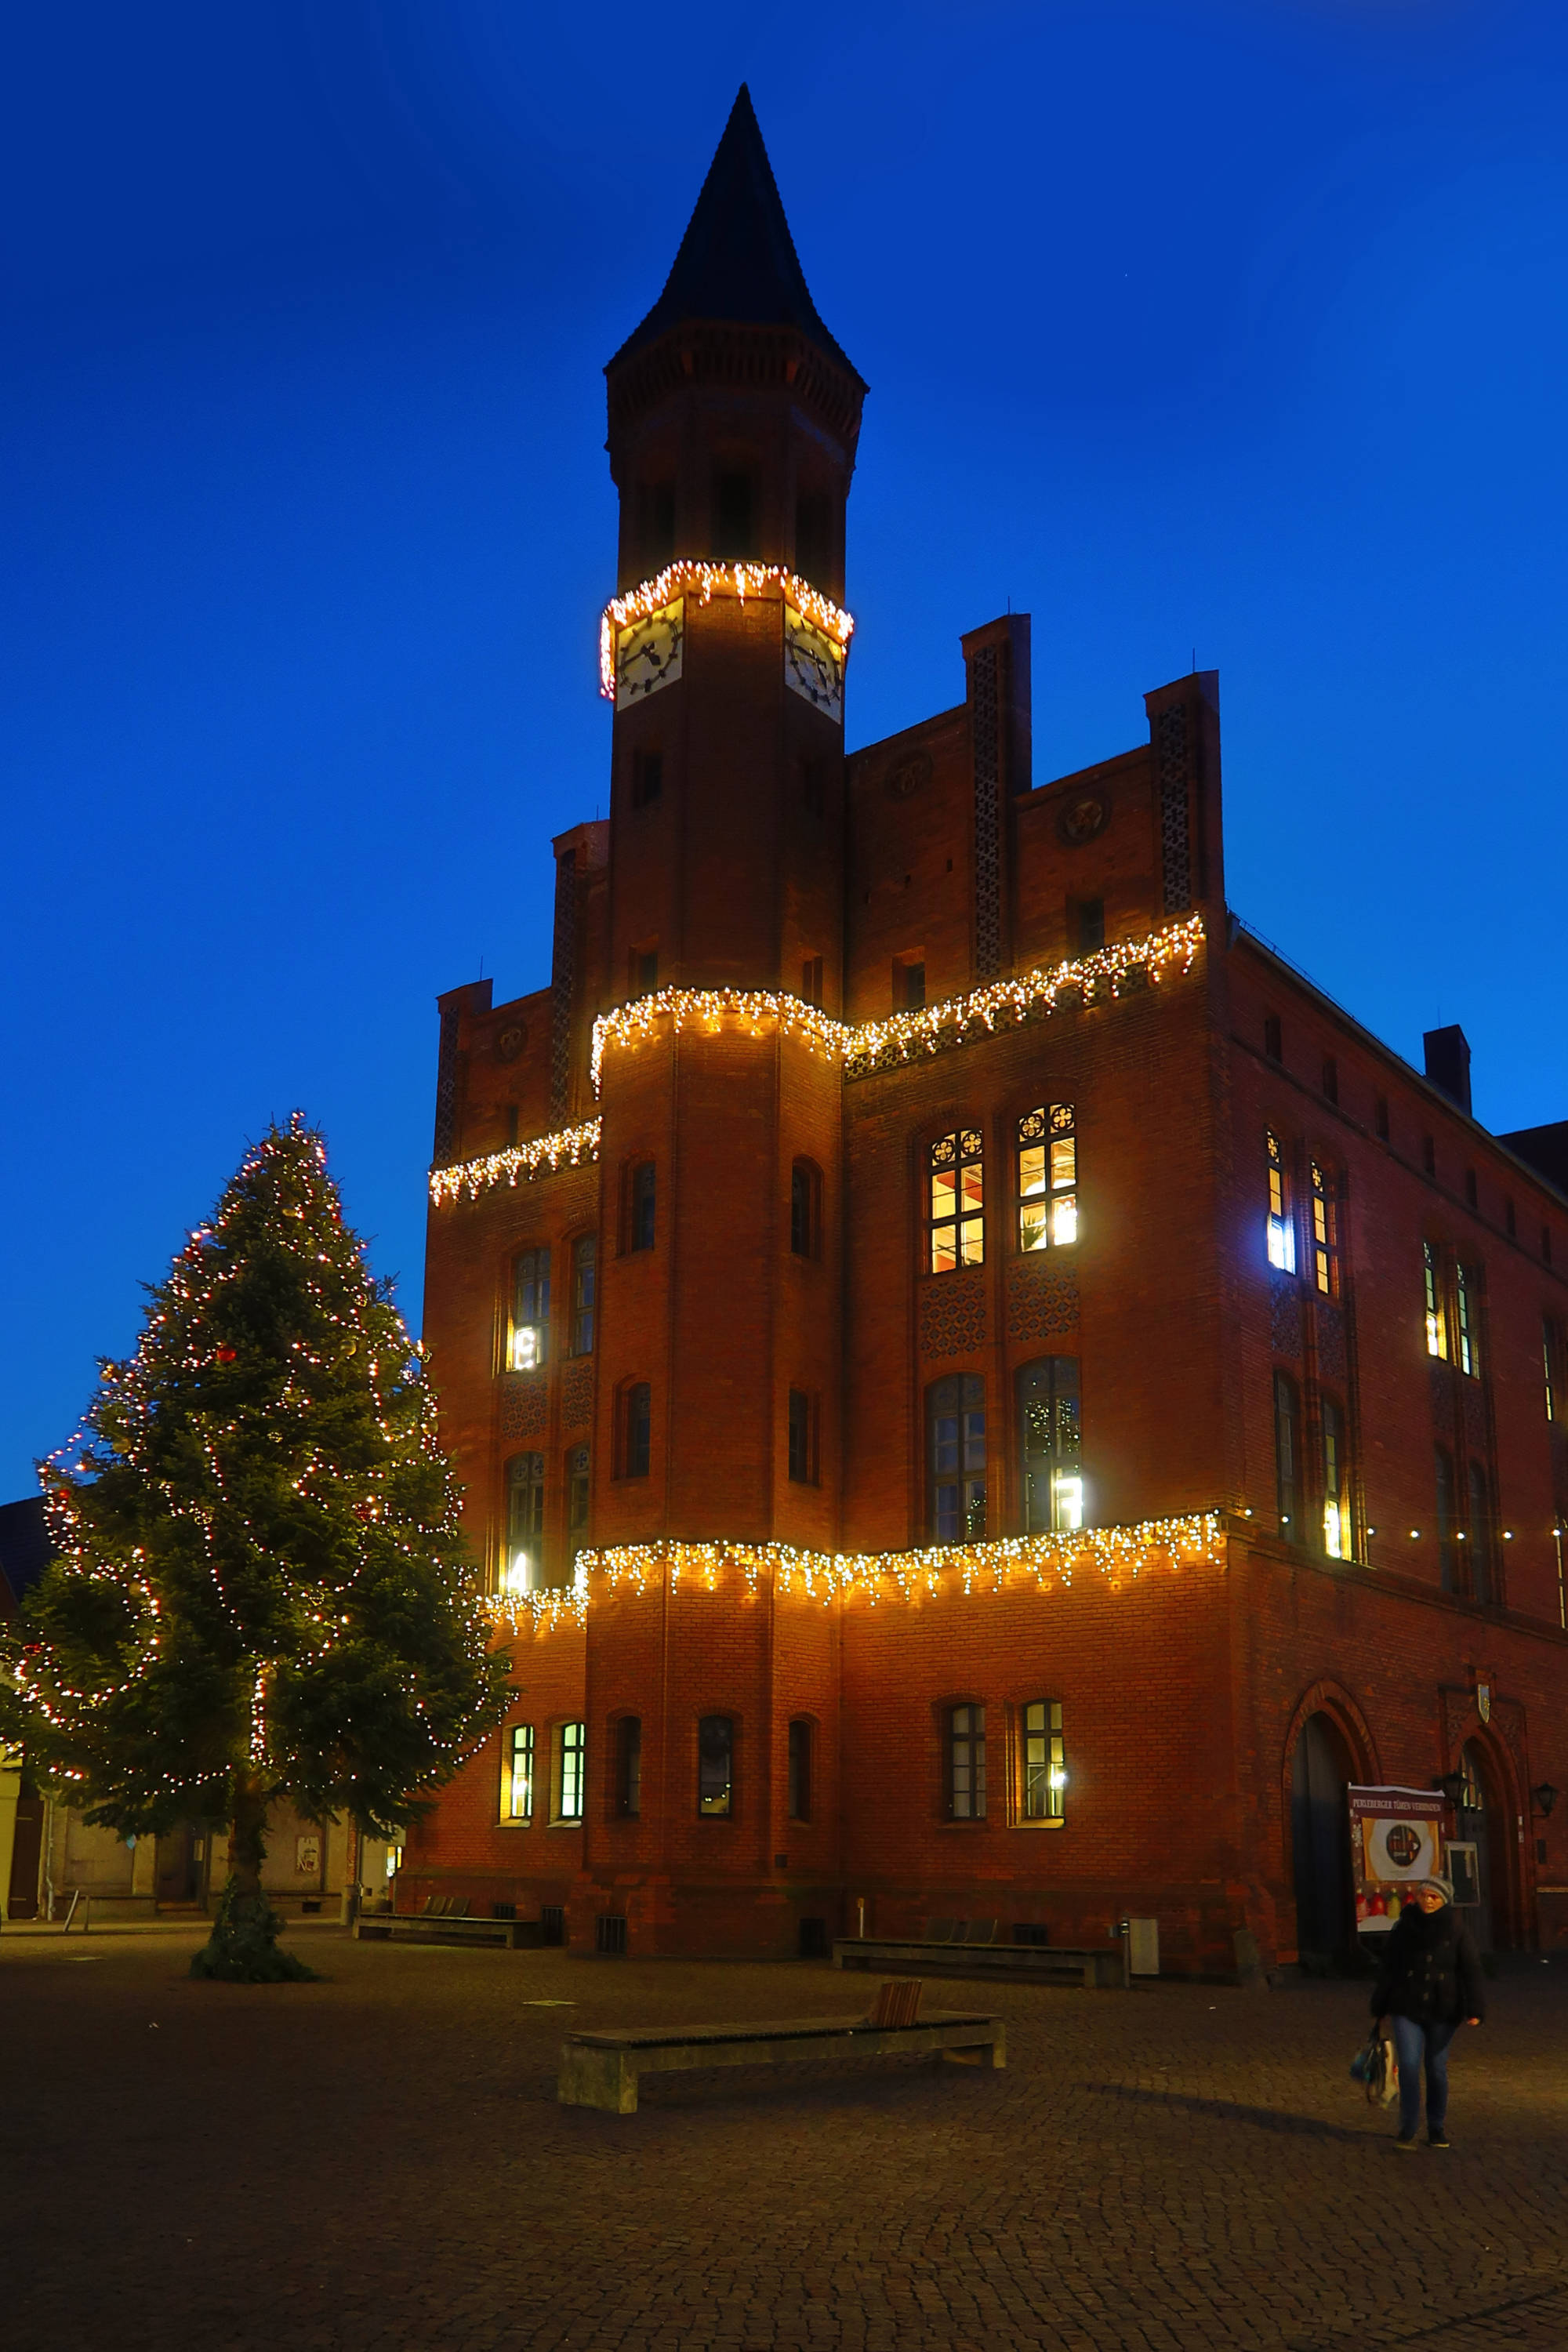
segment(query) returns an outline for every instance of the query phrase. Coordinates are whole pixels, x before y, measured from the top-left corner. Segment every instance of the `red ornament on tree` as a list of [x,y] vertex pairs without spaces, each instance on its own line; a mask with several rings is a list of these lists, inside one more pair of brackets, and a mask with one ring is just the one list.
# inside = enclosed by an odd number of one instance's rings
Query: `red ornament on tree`
[[233,1348],[220,1347],[216,1351],[216,1360],[221,1365],[235,1361],[237,1352]]

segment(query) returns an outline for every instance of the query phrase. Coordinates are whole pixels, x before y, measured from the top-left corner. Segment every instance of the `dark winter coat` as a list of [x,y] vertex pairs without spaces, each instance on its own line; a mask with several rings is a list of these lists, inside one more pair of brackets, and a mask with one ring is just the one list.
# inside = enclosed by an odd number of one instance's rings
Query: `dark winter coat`
[[1451,1904],[1430,1915],[1411,1901],[1385,1937],[1372,2003],[1372,2016],[1399,2015],[1418,2023],[1449,2022],[1485,2016],[1481,1964],[1472,1935]]

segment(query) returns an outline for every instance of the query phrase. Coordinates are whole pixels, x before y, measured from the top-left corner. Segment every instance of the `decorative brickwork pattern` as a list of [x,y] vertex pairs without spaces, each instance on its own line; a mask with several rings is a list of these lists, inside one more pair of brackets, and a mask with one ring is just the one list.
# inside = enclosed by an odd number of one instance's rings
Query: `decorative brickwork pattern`
[[1156,744],[1159,775],[1163,905],[1166,913],[1185,911],[1192,904],[1188,734],[1186,710],[1178,703],[1159,713],[1156,724]]
[[1039,1265],[1031,1260],[1019,1258],[1008,1271],[1007,1325],[1009,1339],[1029,1345],[1074,1331],[1079,1320],[1079,1297],[1076,1270]]
[[921,1354],[930,1360],[967,1354],[984,1346],[987,1324],[984,1271],[977,1268],[936,1276],[926,1286],[921,1302],[920,1327]]
[[564,1367],[561,1381],[561,1413],[563,1429],[570,1433],[587,1426],[591,1419],[593,1400],[593,1360],[590,1355],[570,1360]]
[[457,1144],[458,1106],[460,1057],[458,1046],[461,1016],[458,1006],[448,1006],[441,1013],[438,1054],[436,1116],[432,1159],[437,1167],[447,1164],[453,1158]]
[[551,1001],[551,1114],[558,1119],[565,1118],[570,1094],[571,1022],[576,963],[576,852],[568,850],[558,861],[555,896]]
[[1302,1354],[1302,1327],[1300,1296],[1298,1285],[1289,1277],[1276,1274],[1270,1279],[1270,1339],[1273,1350],[1278,1354],[1298,1360]]
[[978,651],[972,663],[973,716],[973,810],[974,976],[979,982],[996,979],[1001,970],[999,807],[1000,763],[998,691],[999,651],[994,645]]
[[506,1373],[500,1376],[500,1433],[503,1444],[542,1436],[546,1425],[547,1383],[544,1372]]
[[1467,1441],[1471,1447],[1479,1450],[1486,1448],[1488,1442],[1488,1431],[1485,1393],[1481,1381],[1465,1377],[1460,1383],[1464,1431]]
[[1317,1339],[1319,1369],[1322,1378],[1342,1385],[1349,1375],[1343,1312],[1335,1301],[1321,1297],[1317,1301]]

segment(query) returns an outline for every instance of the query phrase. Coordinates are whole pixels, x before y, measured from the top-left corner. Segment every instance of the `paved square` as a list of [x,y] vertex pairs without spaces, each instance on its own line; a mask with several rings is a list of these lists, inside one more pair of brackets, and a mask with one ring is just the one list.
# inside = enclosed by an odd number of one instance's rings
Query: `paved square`
[[1568,2346],[1568,1973],[1522,1963],[1492,1987],[1493,2020],[1458,2041],[1453,2063],[1452,2152],[1395,2156],[1389,2116],[1368,2109],[1346,2074],[1366,2008],[1360,1986],[1312,1984],[1268,1995],[1162,1983],[1128,1995],[933,1983],[928,2000],[994,2008],[1008,2024],[1007,2072],[888,2062],[651,2078],[634,2118],[556,2106],[555,2056],[566,2026],[841,2014],[868,2001],[875,1982],[819,1967],[582,1961],[556,1954],[357,1945],[328,1933],[298,1939],[328,1980],[315,1986],[235,1990],[184,1978],[195,1933],[56,1938],[0,1934],[4,2246],[0,2337],[9,2352],[275,2352],[565,2346],[662,2352],[696,2347],[1366,2347],[1441,2352]]

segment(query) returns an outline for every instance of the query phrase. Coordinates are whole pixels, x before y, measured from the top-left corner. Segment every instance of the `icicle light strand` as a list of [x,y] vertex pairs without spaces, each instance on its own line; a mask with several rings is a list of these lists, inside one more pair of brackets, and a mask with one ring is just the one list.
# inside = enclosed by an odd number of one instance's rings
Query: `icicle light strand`
[[717,593],[731,594],[743,602],[747,595],[759,596],[771,585],[776,585],[802,614],[847,649],[854,630],[854,619],[805,579],[784,567],[750,562],[717,562],[703,559],[679,559],[655,576],[608,602],[602,615],[600,633],[600,694],[612,701],[616,695],[615,653],[618,631],[631,623],[646,618],[685,593],[696,592],[705,604]]

